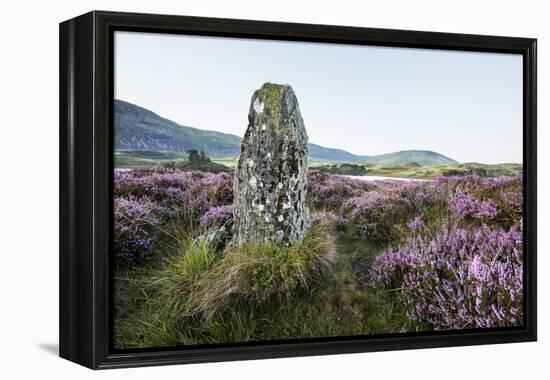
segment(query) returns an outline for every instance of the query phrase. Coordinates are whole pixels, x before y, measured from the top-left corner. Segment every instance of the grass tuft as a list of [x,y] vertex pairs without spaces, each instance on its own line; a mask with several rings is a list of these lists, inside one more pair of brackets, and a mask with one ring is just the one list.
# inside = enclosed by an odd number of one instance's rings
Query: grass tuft
[[201,314],[208,317],[238,302],[243,302],[254,305],[259,305],[276,302],[281,303],[288,301],[299,294],[312,291],[319,285],[323,275],[331,270],[335,262],[335,245],[331,223],[323,222],[313,226],[301,243],[292,247],[284,248],[273,243],[257,244],[250,244],[229,247],[223,258],[197,281],[197,289],[190,301],[188,312],[192,314]]

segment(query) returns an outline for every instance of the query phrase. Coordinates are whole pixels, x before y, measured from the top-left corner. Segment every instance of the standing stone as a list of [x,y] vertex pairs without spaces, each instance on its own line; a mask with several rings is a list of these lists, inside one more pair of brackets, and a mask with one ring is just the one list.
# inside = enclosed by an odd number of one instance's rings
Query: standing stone
[[301,240],[310,227],[310,214],[306,203],[307,177],[308,138],[295,94],[290,86],[266,83],[253,94],[248,117],[249,124],[241,144],[241,152],[235,173],[234,188],[234,238],[237,245],[249,242],[258,243],[273,241],[285,246],[291,245]]

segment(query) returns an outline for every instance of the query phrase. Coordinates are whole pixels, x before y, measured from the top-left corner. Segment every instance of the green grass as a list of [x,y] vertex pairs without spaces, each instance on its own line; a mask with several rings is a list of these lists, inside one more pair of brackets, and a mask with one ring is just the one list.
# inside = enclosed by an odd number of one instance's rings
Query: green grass
[[212,161],[219,164],[224,165],[230,168],[235,168],[239,157],[227,157],[225,158],[216,158],[212,159]]
[[114,160],[115,168],[119,168],[128,169],[142,166],[153,167],[160,167],[163,163],[175,161],[185,161],[185,155],[174,152],[141,151],[117,151],[114,155]]
[[231,158],[220,160],[224,163],[220,164],[214,160],[206,160],[203,162],[190,162],[187,158],[187,154],[168,151],[164,152],[158,151],[117,151],[114,156],[115,168],[122,169],[130,169],[138,167],[162,167],[177,168],[181,170],[197,170],[216,173],[223,172],[232,172],[231,167],[236,165],[237,158]]
[[[445,166],[423,167],[414,162],[401,165],[377,165],[361,162],[350,164],[310,159],[307,166],[313,170],[319,170],[329,172],[334,174],[379,176],[405,178],[428,179],[434,179],[440,176],[477,174],[483,177],[490,177],[513,176],[522,171],[522,165],[514,163],[493,164],[469,163],[462,163]],[[173,152],[135,151],[117,151],[115,155],[115,168],[132,168],[140,166],[151,166],[155,167],[166,166],[185,168],[187,164],[186,155]],[[204,167],[190,168],[196,170],[202,170],[218,172],[225,171],[226,166],[229,173],[237,166],[238,156],[233,157],[211,158],[213,168]]]
[[299,295],[312,292],[320,284],[323,274],[330,269],[335,260],[334,238],[329,223],[322,223],[312,227],[301,243],[291,247],[281,247],[274,243],[250,244],[229,247],[226,251],[222,260],[213,268],[197,281],[198,290],[191,301],[191,312],[211,316],[220,310],[234,304],[236,300],[254,305],[259,305],[263,303],[284,303]]
[[434,179],[440,176],[457,175],[477,174],[483,177],[490,177],[513,176],[522,171],[522,164],[493,164],[465,163],[456,165],[433,167],[419,167],[415,165],[383,166],[375,166],[367,169],[367,175],[407,178],[430,179]]
[[349,170],[362,165],[366,171],[365,176],[377,176],[403,178],[428,179],[434,179],[441,176],[477,174],[483,177],[490,177],[513,176],[522,171],[522,165],[515,163],[491,164],[471,163],[467,163],[433,167],[423,167],[415,163],[400,165],[377,165],[365,163],[357,163],[350,165],[340,163],[317,161],[310,161],[308,165],[310,169],[315,170],[326,171],[334,174],[349,175],[363,175],[361,170]]
[[149,166],[158,167],[161,165],[158,161],[147,159],[116,154],[114,158],[115,162],[115,168],[132,168],[142,166]]
[[399,306],[388,292],[370,289],[363,276],[372,261],[385,247],[366,243],[353,231],[337,231],[325,222],[313,227],[301,244],[291,248],[282,248],[272,244],[231,247],[225,252],[218,252],[192,231],[180,231],[177,226],[164,232],[156,254],[150,261],[134,266],[118,265],[115,275],[115,348],[126,348],[201,344],[390,333],[412,329]]

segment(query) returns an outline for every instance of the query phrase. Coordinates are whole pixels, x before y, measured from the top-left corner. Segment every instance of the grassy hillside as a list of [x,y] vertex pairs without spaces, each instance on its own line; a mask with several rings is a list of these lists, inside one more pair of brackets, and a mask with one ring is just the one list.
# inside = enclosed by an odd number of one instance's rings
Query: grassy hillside
[[471,174],[476,174],[482,177],[490,177],[513,176],[521,172],[522,168],[522,164],[492,164],[467,163],[434,167],[419,167],[416,165],[400,165],[396,166],[388,165],[375,166],[371,167],[367,170],[367,175],[406,178],[433,179],[442,176],[449,176],[454,175],[461,176]]
[[125,169],[143,166],[151,166],[158,167],[163,165],[164,163],[172,161],[185,160],[188,155],[174,152],[143,151],[117,151],[114,155],[114,160],[115,168],[121,168]]
[[[241,138],[232,134],[203,130],[179,124],[158,115],[142,107],[120,100],[115,100],[114,106],[115,112],[115,151],[148,151],[184,153],[192,149],[205,152],[207,156],[214,158],[225,158],[239,156]],[[310,142],[309,147],[310,160],[317,161],[339,163],[371,163],[379,165],[397,165],[415,162],[423,166],[437,166],[453,164],[457,162],[436,152],[414,150],[397,152],[374,156],[357,155],[344,150],[324,147]],[[137,157],[133,155],[134,159],[121,158],[124,165],[147,164],[149,159],[155,160],[159,157]]]
[[423,167],[430,167],[450,165],[458,164],[458,162],[448,157],[432,151],[420,150],[405,150],[407,151],[402,151],[374,156],[369,156],[366,161],[367,162],[378,165],[410,165],[415,163]]
[[340,149],[327,148],[325,147],[310,143],[308,147],[309,149],[309,155],[311,159],[316,160],[322,161],[343,162],[356,162],[365,160],[363,156],[356,155]]
[[183,153],[190,149],[200,150],[212,157],[239,155],[241,138],[233,135],[219,132],[203,130],[181,125],[160,116],[146,109],[130,103],[115,99],[114,107],[115,129],[115,150],[150,151],[170,151]]

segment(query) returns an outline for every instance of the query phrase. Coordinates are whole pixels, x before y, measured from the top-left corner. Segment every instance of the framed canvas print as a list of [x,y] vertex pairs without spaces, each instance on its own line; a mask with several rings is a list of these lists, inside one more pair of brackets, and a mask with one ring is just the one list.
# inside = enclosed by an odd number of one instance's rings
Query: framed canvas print
[[529,341],[536,340],[536,39],[454,34],[94,11],[60,24],[60,356],[91,368],[106,368]]

